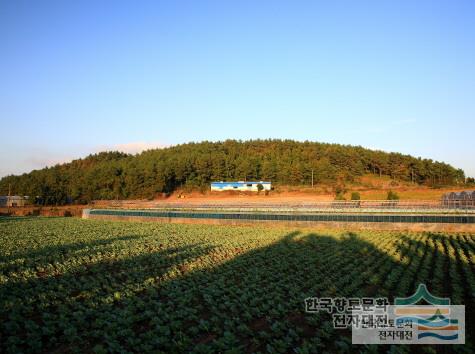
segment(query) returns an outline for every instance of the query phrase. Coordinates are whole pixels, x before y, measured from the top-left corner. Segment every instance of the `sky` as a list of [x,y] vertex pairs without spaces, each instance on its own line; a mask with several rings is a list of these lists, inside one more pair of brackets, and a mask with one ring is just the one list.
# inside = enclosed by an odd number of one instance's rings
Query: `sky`
[[384,1],[180,1],[47,1],[0,0],[0,176],[22,173],[105,150],[118,150],[135,153],[148,148],[167,146],[191,141],[264,138],[282,138],[357,145],[379,150],[399,152],[446,162],[464,170],[468,176],[475,176],[475,1]]

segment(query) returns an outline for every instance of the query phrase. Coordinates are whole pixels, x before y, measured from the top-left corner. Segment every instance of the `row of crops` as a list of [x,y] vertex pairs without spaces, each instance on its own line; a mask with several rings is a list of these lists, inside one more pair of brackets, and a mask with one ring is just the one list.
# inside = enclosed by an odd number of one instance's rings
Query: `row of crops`
[[434,295],[450,297],[453,304],[465,304],[467,308],[467,345],[445,348],[424,346],[417,349],[423,352],[473,352],[473,325],[475,286],[475,235],[368,231],[358,232],[300,230],[283,228],[248,227],[119,222],[65,218],[0,218],[0,352],[16,353],[111,352],[162,352],[167,353],[190,352],[200,353],[215,352],[242,353],[385,352],[402,353],[411,351],[411,346],[351,346],[351,331],[334,329],[329,314],[311,314],[304,312],[304,299],[308,297],[387,297],[410,296],[420,283],[425,283]]

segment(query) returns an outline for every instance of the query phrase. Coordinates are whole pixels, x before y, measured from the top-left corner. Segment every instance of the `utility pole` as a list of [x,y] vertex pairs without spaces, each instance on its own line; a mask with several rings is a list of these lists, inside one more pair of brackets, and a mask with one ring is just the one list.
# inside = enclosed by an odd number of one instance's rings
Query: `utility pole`
[[7,212],[9,216],[10,214],[10,209],[11,201],[10,203],[11,197],[10,199],[11,195],[11,183],[9,183],[9,188],[7,202],[7,209],[8,207]]
[[314,186],[314,169],[312,169],[311,181],[312,189]]

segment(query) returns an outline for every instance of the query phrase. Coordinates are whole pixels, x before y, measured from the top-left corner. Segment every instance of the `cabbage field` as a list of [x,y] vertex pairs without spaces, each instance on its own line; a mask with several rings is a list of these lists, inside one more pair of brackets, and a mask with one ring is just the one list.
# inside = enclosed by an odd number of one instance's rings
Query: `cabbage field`
[[[60,218],[0,218],[0,353],[81,353],[86,352],[155,353],[210,352],[237,353],[392,352],[473,352],[475,277],[475,235],[369,231],[328,231],[257,226],[214,226],[206,225],[122,222]],[[334,329],[330,318],[325,313],[311,314],[304,311],[304,299],[308,297],[364,296],[393,298],[412,294],[419,283],[425,283],[433,294],[451,298],[453,304],[466,304],[467,344],[459,346],[351,346],[351,330]]]

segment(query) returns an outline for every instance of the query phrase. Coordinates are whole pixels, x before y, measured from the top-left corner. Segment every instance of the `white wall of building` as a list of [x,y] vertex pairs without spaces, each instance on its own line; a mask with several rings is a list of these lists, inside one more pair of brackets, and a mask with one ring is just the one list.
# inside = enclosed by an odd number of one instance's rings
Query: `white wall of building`
[[217,182],[211,183],[211,191],[227,191],[231,190],[238,191],[247,191],[258,192],[258,184],[261,184],[263,186],[263,190],[271,190],[271,182],[252,182]]

